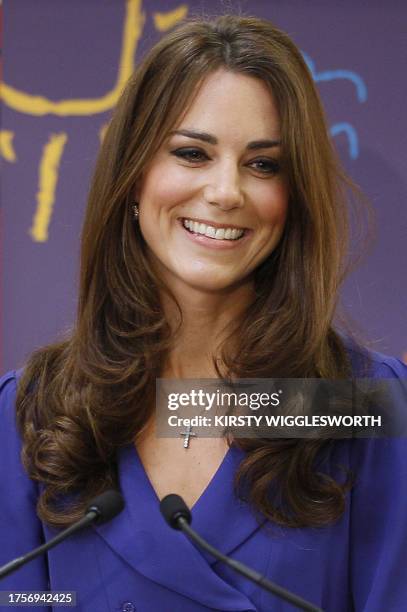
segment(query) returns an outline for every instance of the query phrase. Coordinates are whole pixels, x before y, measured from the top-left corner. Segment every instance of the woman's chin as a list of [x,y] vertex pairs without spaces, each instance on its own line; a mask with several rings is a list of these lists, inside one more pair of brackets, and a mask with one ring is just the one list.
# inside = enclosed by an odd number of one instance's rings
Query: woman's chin
[[232,293],[236,288],[242,284],[242,279],[236,276],[230,277],[223,275],[217,275],[208,273],[210,274],[188,274],[179,277],[186,290],[190,288],[196,291],[200,291],[204,293]]

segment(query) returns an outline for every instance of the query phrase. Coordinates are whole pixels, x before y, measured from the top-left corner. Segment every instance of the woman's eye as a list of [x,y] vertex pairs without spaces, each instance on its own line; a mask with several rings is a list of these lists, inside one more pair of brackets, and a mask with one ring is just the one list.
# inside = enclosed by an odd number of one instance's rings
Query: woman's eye
[[189,149],[184,148],[182,149],[178,149],[171,152],[174,155],[183,159],[186,159],[187,161],[198,162],[208,159],[207,155],[203,152],[197,149],[193,149],[189,148]]
[[268,159],[257,159],[250,163],[257,166],[255,169],[264,174],[277,174],[280,170],[280,164],[276,160]]
[[[195,148],[182,148],[171,151],[171,154],[179,158],[183,159],[192,163],[196,162],[197,163],[210,159],[205,152]],[[278,161],[267,158],[260,158],[262,159],[253,160],[249,165],[253,166],[256,170],[262,174],[269,175],[276,175],[280,170],[280,165]]]

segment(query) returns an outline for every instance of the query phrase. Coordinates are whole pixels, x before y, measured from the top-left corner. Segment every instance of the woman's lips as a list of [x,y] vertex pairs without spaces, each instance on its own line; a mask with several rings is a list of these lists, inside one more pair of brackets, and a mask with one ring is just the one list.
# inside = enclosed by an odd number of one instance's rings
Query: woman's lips
[[189,217],[182,217],[178,219],[182,222],[186,220],[213,227],[216,229],[229,229],[227,228],[241,230],[245,231],[249,228],[231,223],[226,222],[222,224],[218,222],[213,221],[199,218]]
[[[214,249],[222,249],[220,250],[237,248],[247,241],[253,231],[246,229],[244,230],[244,234],[239,238],[231,239],[219,239],[196,233],[186,228],[183,223],[184,217],[178,221],[182,230],[187,237],[196,244]],[[224,226],[220,226],[218,223],[217,227],[221,229],[227,227],[232,228],[232,225]],[[216,227],[213,223],[211,227]],[[209,225],[211,224],[207,223],[205,224]]]

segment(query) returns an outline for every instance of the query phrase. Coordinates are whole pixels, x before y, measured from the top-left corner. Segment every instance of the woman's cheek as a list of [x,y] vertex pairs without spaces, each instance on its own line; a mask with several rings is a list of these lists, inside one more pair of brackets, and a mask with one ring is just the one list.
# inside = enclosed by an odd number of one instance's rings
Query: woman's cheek
[[257,201],[259,215],[263,221],[273,223],[278,222],[280,223],[285,221],[287,215],[288,205],[288,194],[286,186],[283,184],[274,184],[272,190],[259,195]]
[[[159,176],[155,175],[153,184],[159,186],[159,189],[154,189],[157,198],[162,204],[167,206],[170,205],[181,204],[189,197],[200,184],[197,176],[190,172],[190,169],[177,167],[173,167],[169,170]],[[168,180],[163,180],[166,176]]]

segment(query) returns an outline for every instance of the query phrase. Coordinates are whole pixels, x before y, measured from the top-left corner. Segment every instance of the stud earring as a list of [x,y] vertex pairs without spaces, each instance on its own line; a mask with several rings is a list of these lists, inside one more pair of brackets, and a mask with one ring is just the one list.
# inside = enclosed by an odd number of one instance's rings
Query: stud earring
[[131,207],[132,209],[133,215],[133,219],[136,221],[138,221],[139,215],[139,210],[138,203],[134,202]]

